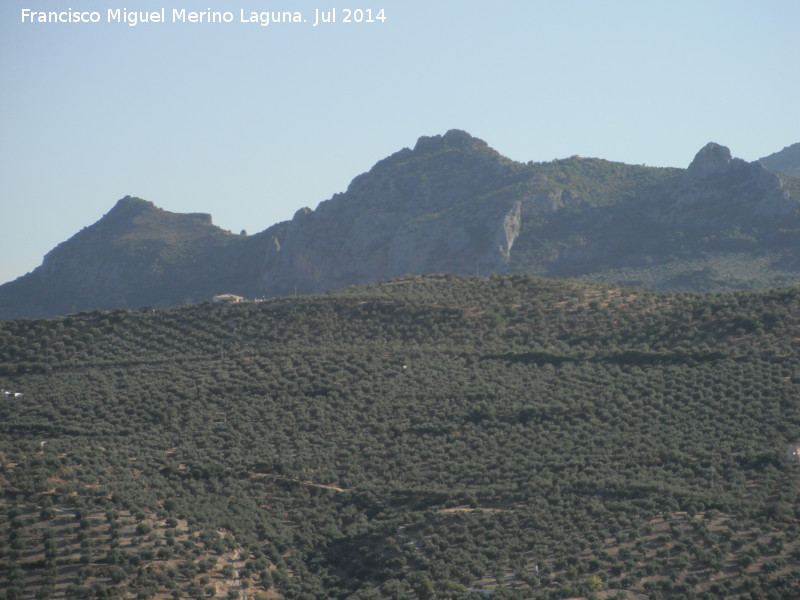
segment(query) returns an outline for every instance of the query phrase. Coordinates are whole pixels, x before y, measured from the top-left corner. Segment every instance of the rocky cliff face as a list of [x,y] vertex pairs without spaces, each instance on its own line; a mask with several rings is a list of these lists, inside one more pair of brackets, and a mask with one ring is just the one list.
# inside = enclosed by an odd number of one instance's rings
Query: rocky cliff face
[[577,157],[545,163],[516,163],[465,132],[454,130],[443,135],[420,138],[413,149],[406,148],[382,160],[352,181],[347,190],[312,208],[299,209],[292,219],[252,236],[237,236],[213,226],[209,215],[169,213],[137,198],[123,197],[108,214],[50,252],[36,271],[0,287],[0,318],[61,314],[93,308],[160,306],[205,300],[217,293],[228,292],[251,297],[315,292],[411,274],[440,272],[483,275],[510,271],[557,277],[582,277],[662,288],[705,290],[792,284],[800,279],[800,181],[768,170],[763,163],[749,163],[733,157],[728,149],[712,142],[701,149],[687,169],[659,169]]

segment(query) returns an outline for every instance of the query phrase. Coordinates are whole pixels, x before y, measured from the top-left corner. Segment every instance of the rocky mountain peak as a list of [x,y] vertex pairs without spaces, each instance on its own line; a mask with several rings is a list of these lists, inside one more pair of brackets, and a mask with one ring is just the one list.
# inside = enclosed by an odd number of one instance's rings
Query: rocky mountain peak
[[122,224],[157,229],[163,226],[193,227],[197,226],[204,227],[213,225],[212,216],[206,213],[173,213],[157,206],[152,202],[133,196],[127,195],[116,202],[114,206],[95,226],[105,227],[112,226],[118,226]]
[[147,212],[161,210],[152,203],[152,202],[128,195],[118,200],[112,208],[105,214],[103,218],[113,222],[130,221]]
[[709,176],[721,173],[728,169],[732,160],[730,149],[715,142],[708,142],[696,155],[694,159],[687,169],[687,174],[694,179],[704,179]]
[[451,129],[443,135],[427,136],[423,136],[419,138],[414,148],[414,152],[437,152],[446,149],[466,149],[472,147],[483,147],[488,148],[488,144],[482,140],[474,137],[465,131],[456,129]]
[[156,208],[154,203],[134,196],[126,195],[118,201],[112,209],[112,211],[117,210],[125,210],[135,208],[139,209],[148,208]]
[[733,158],[728,148],[711,141],[699,151],[676,186],[672,188],[670,195],[679,211],[670,218],[677,219],[699,219],[698,215],[686,211],[697,208],[715,213],[717,218],[730,213],[737,207],[750,217],[770,217],[796,215],[798,211],[798,201],[785,189],[784,180],[778,174],[769,170],[760,162],[748,162],[739,158]]

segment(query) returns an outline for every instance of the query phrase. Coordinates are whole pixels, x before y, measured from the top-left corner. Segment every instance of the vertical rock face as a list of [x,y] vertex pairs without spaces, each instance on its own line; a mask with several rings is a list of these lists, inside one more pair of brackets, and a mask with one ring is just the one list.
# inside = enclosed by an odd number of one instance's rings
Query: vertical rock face
[[520,232],[522,219],[521,218],[521,201],[515,203],[511,211],[506,214],[503,220],[503,235],[500,241],[499,246],[505,262],[510,261],[510,255],[513,244]]

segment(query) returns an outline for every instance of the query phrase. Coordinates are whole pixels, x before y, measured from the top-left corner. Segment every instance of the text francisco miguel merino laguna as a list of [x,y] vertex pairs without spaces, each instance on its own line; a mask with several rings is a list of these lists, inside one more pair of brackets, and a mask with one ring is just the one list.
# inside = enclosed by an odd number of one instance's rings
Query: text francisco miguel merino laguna
[[250,23],[266,26],[275,23],[306,23],[311,22],[314,26],[331,23],[384,23],[387,19],[384,9],[338,9],[334,8],[325,10],[315,9],[313,20],[307,19],[301,11],[248,11],[240,8],[237,15],[230,11],[201,10],[193,11],[182,8],[162,9],[151,11],[132,11],[125,8],[106,9],[105,15],[100,11],[82,11],[70,9],[59,11],[39,11],[23,8],[20,13],[22,23],[123,23],[132,27],[139,24],[152,23]]

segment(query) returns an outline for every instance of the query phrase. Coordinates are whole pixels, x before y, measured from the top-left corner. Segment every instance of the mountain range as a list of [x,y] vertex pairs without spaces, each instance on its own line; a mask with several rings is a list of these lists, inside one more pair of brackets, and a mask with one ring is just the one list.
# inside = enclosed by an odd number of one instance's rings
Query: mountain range
[[800,283],[800,143],[753,163],[732,157],[730,149],[712,142],[701,149],[687,169],[649,167],[576,156],[544,163],[522,163],[507,159],[484,142],[460,130],[450,130],[446,134],[419,138],[413,149],[403,148],[352,180],[347,190],[255,235],[236,235],[213,225],[210,214],[172,214],[143,199],[125,196],[105,216],[47,253],[40,268],[0,287],[0,319],[43,317],[92,309],[158,307],[203,301],[223,292],[253,297],[314,293],[411,274],[438,273],[472,274],[519,273],[620,283],[660,289],[706,291],[778,287]]

